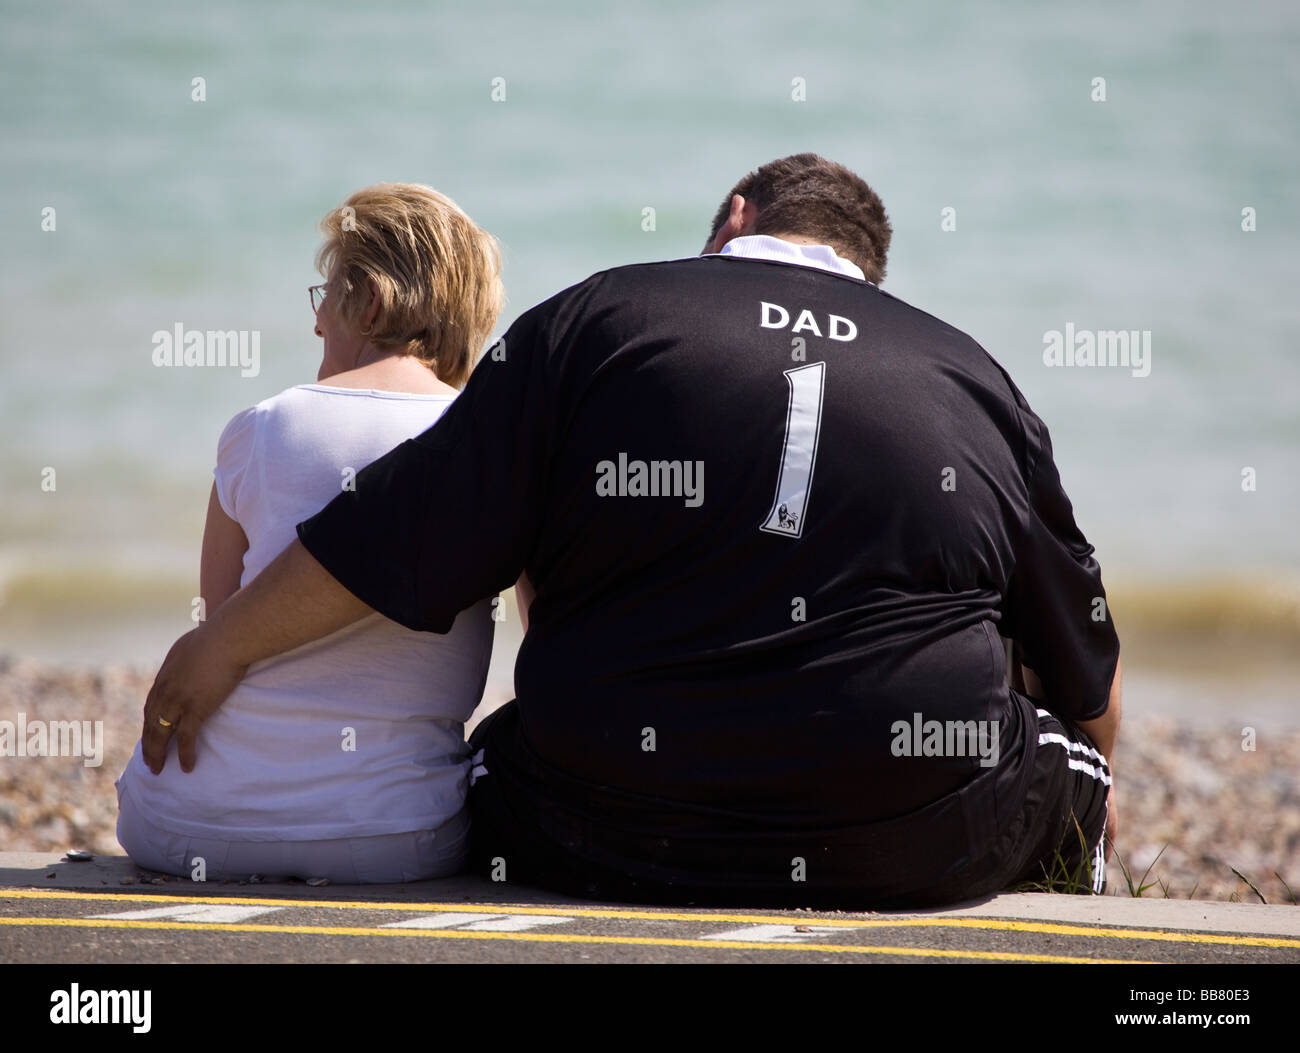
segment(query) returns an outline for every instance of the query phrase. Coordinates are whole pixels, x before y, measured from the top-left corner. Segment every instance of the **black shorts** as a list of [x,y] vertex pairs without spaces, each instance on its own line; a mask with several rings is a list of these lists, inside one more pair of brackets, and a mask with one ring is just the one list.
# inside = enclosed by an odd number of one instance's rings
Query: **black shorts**
[[1036,761],[1022,811],[1025,831],[1021,838],[1022,848],[1006,882],[1012,887],[1028,885],[1048,890],[1100,894],[1105,891],[1104,847],[1111,773],[1107,762],[1088,735],[1070,721],[1037,706],[1038,729]]
[[488,879],[523,883],[586,898],[641,903],[868,909],[942,906],[991,894],[1009,886],[1044,881],[1044,873],[1083,875],[1054,883],[1061,891],[1101,891],[1096,882],[1109,773],[1094,746],[1077,727],[1037,708],[1031,699],[1015,696],[1018,726],[998,767],[981,780],[912,814],[862,827],[789,830],[780,823],[727,813],[707,806],[660,801],[584,782],[548,766],[528,747],[515,701],[486,716],[469,740],[473,758],[470,867]]

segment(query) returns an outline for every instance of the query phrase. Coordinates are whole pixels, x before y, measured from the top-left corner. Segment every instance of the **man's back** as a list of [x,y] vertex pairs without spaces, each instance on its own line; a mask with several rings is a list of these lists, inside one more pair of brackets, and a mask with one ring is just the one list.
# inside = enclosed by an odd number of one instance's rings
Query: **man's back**
[[[990,830],[1019,804],[1032,755],[1033,708],[1009,695],[998,623],[1005,614],[1046,641],[1034,664],[1071,714],[1082,720],[1105,706],[1113,628],[1086,617],[1100,577],[1057,482],[1044,429],[999,367],[969,337],[862,281],[809,266],[708,256],[604,271],[524,314],[484,362],[442,423],[385,460],[427,460],[425,491],[459,495],[443,521],[476,523],[475,557],[415,585],[351,578],[328,529],[319,545],[307,523],[302,539],[352,591],[398,620],[436,631],[468,599],[506,586],[522,566],[538,589],[516,671],[519,767],[567,802],[596,801],[614,837],[680,833],[688,813],[701,837],[723,836],[736,825],[799,831],[851,828],[897,817],[928,824],[926,809],[967,786]],[[436,509],[418,513],[377,476],[366,511],[380,522],[439,521]],[[499,420],[501,442],[488,448],[478,433]],[[593,844],[593,853],[624,868],[618,850]]]
[[[994,626],[1025,516],[1024,439],[1013,395],[1001,372],[970,339],[866,283],[806,267],[717,256],[609,271],[593,280],[580,318],[556,350],[560,418],[539,539],[526,568],[539,589],[517,671],[517,694],[529,738],[538,753],[576,776],[638,792],[762,814],[856,823],[909,812],[979,773],[979,757],[898,758],[890,750],[895,719],[999,720],[1007,704],[1002,646]],[[691,481],[697,491],[638,496],[642,464],[647,482]],[[655,750],[641,749],[651,727]]]

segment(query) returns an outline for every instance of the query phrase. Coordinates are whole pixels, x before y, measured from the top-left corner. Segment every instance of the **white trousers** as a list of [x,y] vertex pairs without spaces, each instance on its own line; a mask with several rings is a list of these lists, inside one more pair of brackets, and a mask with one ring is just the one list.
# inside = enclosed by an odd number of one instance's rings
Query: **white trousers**
[[469,809],[464,809],[438,829],[397,834],[314,841],[226,841],[169,832],[153,826],[138,813],[129,794],[119,793],[118,841],[133,861],[144,869],[194,879],[201,873],[204,880],[247,880],[253,873],[266,878],[326,878],[333,884],[401,883],[448,876],[464,868],[468,849]]

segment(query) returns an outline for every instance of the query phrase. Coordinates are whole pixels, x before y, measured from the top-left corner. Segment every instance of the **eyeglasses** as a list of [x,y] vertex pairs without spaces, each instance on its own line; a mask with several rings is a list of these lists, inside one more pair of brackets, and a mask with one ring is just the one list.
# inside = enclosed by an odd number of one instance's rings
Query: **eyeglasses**
[[325,298],[327,286],[324,284],[310,286],[308,290],[313,312],[318,313]]

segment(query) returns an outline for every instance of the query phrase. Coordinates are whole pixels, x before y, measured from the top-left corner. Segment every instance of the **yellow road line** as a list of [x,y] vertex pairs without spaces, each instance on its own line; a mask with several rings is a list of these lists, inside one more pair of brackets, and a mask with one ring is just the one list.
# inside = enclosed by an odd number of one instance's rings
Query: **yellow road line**
[[845,953],[1039,963],[1084,964],[1158,964],[1124,959],[1102,959],[1025,953],[884,946],[760,942],[754,941],[570,934],[488,932],[450,929],[438,930],[255,924],[196,923],[140,920],[32,918],[0,918],[0,925],[139,929],[200,932],[243,932],[273,934],[406,937],[448,939],[505,940],[557,944],[593,944],[690,948]]
[[1240,946],[1282,948],[1300,948],[1300,939],[1281,937],[1239,936],[1224,934],[1096,927],[1058,923],[1030,922],[1005,919],[964,919],[925,919],[916,921],[918,925],[952,926],[966,928],[995,929],[1063,935],[1094,936],[1107,938]]
[[[36,889],[0,891],[0,901],[6,898],[114,900],[125,902],[153,902],[282,907],[309,907],[427,912],[451,911],[488,914],[553,915],[563,912],[566,916],[623,920],[688,921],[712,921],[756,924],[785,921],[842,927],[853,927],[864,923],[858,920],[820,917],[813,914],[778,912],[767,914],[701,913],[611,908],[590,908],[558,904],[535,906],[504,904],[470,904],[451,902],[404,903],[400,902],[287,899],[273,898],[197,896],[80,892]],[[876,922],[881,925],[892,924],[883,921]]]
[[432,913],[447,911],[484,914],[551,915],[561,914],[578,918],[625,920],[715,922],[743,924],[767,924],[780,923],[852,928],[965,928],[1107,938],[1252,947],[1300,948],[1300,938],[1247,936],[1148,929],[1116,928],[992,918],[825,918],[814,915],[792,917],[790,913],[758,915],[752,914],[695,913],[597,908],[570,908],[562,904],[540,907],[447,903],[406,903],[160,895],[154,894],[86,893],[55,890],[11,890],[0,894],[0,901],[6,898],[109,900],[125,902],[152,902],[161,905],[191,903],[198,904],[355,909]]

